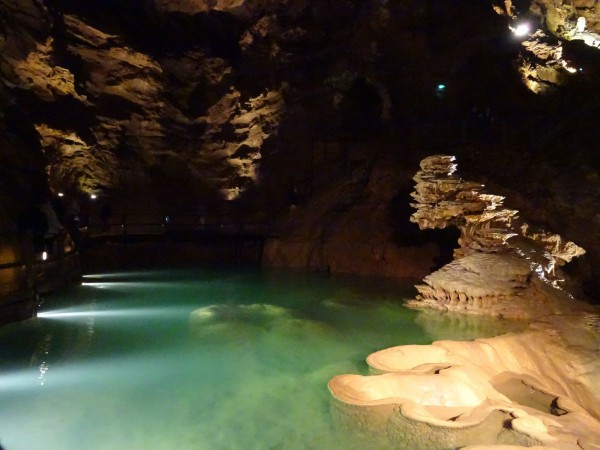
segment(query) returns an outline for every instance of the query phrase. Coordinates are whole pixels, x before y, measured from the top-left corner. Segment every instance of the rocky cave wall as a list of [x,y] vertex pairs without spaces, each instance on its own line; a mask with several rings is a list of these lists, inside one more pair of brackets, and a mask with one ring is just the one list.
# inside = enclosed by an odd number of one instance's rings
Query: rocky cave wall
[[[7,229],[23,207],[46,185],[79,195],[104,194],[122,210],[194,212],[198,203],[253,209],[272,217],[289,212],[290,191],[306,215],[329,195],[331,208],[350,210],[368,198],[382,160],[398,172],[396,189],[380,207],[399,235],[411,236],[407,210],[397,207],[399,199],[408,199],[411,175],[422,157],[433,152],[457,154],[467,177],[490,184],[529,220],[572,239],[588,251],[577,269],[586,272],[591,291],[600,266],[599,207],[600,160],[594,151],[598,141],[593,126],[600,111],[594,94],[600,63],[593,37],[600,28],[595,1],[401,1],[266,1],[151,0],[87,2],[71,0],[0,0],[0,63],[1,223]],[[527,18],[533,27],[528,35],[518,39],[508,30]],[[361,178],[352,189],[366,189],[341,202],[334,192]],[[333,221],[328,229],[339,229],[344,223]]]

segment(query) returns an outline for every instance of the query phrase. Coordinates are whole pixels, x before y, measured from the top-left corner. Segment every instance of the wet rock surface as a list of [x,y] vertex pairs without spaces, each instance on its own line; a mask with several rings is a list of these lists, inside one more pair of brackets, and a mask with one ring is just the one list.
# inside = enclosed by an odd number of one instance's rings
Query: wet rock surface
[[[2,28],[0,62],[2,125],[7,132],[0,156],[10,162],[1,195],[8,229],[34,191],[33,184],[46,185],[48,172],[53,190],[70,190],[84,197],[95,191],[113,199],[115,211],[161,212],[167,208],[193,214],[199,204],[216,209],[236,208],[257,210],[272,219],[288,211],[288,193],[295,185],[307,197],[322,195],[322,183],[313,182],[339,165],[361,169],[359,163],[332,148],[360,143],[376,152],[382,149],[401,160],[400,170],[408,170],[432,148],[452,146],[480,178],[522,195],[514,209],[550,227],[589,250],[576,269],[587,273],[589,292],[595,292],[600,242],[592,224],[596,221],[599,185],[594,128],[598,112],[593,100],[598,55],[591,39],[599,31],[594,2],[429,2],[322,2],[317,5],[304,1],[180,1],[83,3],[71,0],[13,1],[0,1]],[[523,38],[512,37],[509,27],[526,18],[533,19],[531,32]],[[536,95],[523,86],[529,79],[548,89]],[[30,184],[19,182],[26,165],[27,176],[40,180]],[[513,65],[521,60],[522,73]]]
[[[429,346],[402,346],[390,348],[369,355],[367,362],[377,376],[341,375],[330,380],[329,388],[334,397],[332,409],[338,425],[365,442],[376,442],[416,449],[479,448],[529,447],[571,449],[595,449],[600,435],[598,400],[598,365],[593,355],[597,354],[597,314],[553,315],[533,323],[525,332],[472,341],[438,341]],[[423,389],[426,395],[414,395]]]

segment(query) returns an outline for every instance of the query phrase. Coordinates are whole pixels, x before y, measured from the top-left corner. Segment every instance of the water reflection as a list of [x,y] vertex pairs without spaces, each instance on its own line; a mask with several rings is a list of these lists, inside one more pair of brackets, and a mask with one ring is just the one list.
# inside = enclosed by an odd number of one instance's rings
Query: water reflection
[[327,380],[342,373],[367,373],[366,355],[386,347],[405,344],[429,344],[432,340],[456,335],[457,327],[464,333],[493,335],[493,329],[430,317],[402,306],[402,298],[412,287],[370,279],[331,278],[318,274],[200,269],[196,270],[94,274],[85,278],[87,284],[47,299],[38,318],[0,329],[0,394],[0,435],[3,445],[10,450],[39,448],[76,449],[176,448],[180,450],[268,448],[296,449],[319,448],[335,450],[352,448],[335,430],[330,418]]
[[37,317],[41,319],[78,320],[85,320],[89,325],[94,323],[95,318],[122,319],[137,319],[142,320],[152,318],[158,318],[165,319],[171,316],[180,316],[190,308],[165,307],[163,308],[126,308],[103,310],[79,310],[76,308],[69,308],[57,310],[38,312]]
[[490,337],[511,332],[523,331],[529,323],[525,321],[501,319],[493,317],[468,314],[462,314],[454,312],[442,312],[434,310],[420,310],[415,319],[416,323],[430,336],[432,340],[469,340],[484,337]]

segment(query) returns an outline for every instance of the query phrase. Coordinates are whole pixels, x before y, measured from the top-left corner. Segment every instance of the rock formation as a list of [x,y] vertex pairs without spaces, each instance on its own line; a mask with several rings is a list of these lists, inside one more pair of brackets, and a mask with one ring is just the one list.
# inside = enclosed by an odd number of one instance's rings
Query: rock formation
[[545,94],[556,91],[559,86],[564,86],[574,82],[574,77],[580,76],[589,69],[589,59],[585,57],[586,51],[580,47],[600,48],[599,20],[594,1],[557,2],[544,0],[517,3],[509,0],[504,2],[496,1],[493,6],[495,11],[508,19],[511,30],[522,40],[522,47],[518,61],[519,72],[526,87],[536,94]]
[[455,260],[441,269],[424,278],[425,284],[417,286],[420,295],[409,305],[420,307],[428,306],[444,310],[496,315],[508,318],[525,318],[568,312],[572,307],[581,310],[586,308],[564,290],[565,276],[559,267],[586,252],[572,242],[566,241],[558,235],[541,231],[533,232],[531,226],[518,217],[518,211],[503,207],[503,196],[485,193],[483,184],[462,180],[456,173],[456,165],[452,156],[436,155],[424,159],[420,165],[421,169],[414,177],[416,184],[413,196],[417,203],[411,205],[417,209],[410,219],[422,229],[455,226],[460,229],[459,247],[454,252]]
[[427,346],[403,346],[386,349],[370,355],[366,360],[376,376],[343,375],[333,378],[328,385],[334,397],[332,410],[339,426],[366,444],[372,442],[413,449],[447,449],[476,445],[480,448],[493,448],[497,445],[566,449],[595,449],[600,441],[600,416],[598,387],[600,368],[597,363],[598,315],[577,315],[551,317],[535,323],[526,332],[467,342],[439,341]]
[[[1,124],[11,137],[2,139],[9,154],[0,157],[13,162],[0,195],[8,222],[18,215],[32,188],[21,184],[18,173],[24,166],[35,167],[36,183],[80,194],[101,193],[114,198],[116,213],[130,211],[154,213],[167,209],[189,214],[200,202],[262,210],[272,218],[284,212],[290,186],[310,184],[309,174],[330,172],[340,159],[317,158],[314,149],[324,143],[367,146],[402,155],[404,171],[421,150],[450,142],[461,148],[461,157],[479,158],[480,145],[507,154],[501,167],[512,175],[519,169],[507,163],[513,155],[536,167],[549,149],[571,156],[574,168],[585,167],[590,179],[597,175],[593,133],[578,128],[594,129],[596,113],[579,114],[582,99],[593,99],[598,48],[586,44],[598,30],[598,20],[590,2],[452,2],[325,2],[244,0],[228,1],[178,0],[111,2],[103,6],[70,0],[1,1],[0,82]],[[562,196],[581,196],[583,187],[567,186],[565,181],[549,188],[545,198],[519,208],[557,209],[545,219],[567,216],[560,210],[573,207],[554,200]],[[585,233],[588,271],[593,273],[600,258],[594,233]],[[510,29],[527,16],[533,19],[530,34],[513,40]],[[571,238],[583,234],[569,221],[551,227]],[[522,87],[520,76],[526,81],[551,95],[534,95]],[[481,175],[498,179],[496,166]],[[542,132],[542,142],[529,146]],[[520,60],[521,74],[512,66]]]
[[[399,176],[398,167],[390,158],[381,159],[362,154],[361,164],[353,169],[354,173],[336,173],[337,179],[344,179],[343,183],[331,186],[320,195],[306,203],[302,197],[299,203],[292,205],[289,214],[274,227],[275,236],[267,241],[263,255],[263,264],[267,266],[301,268],[340,273],[416,278],[429,272],[439,251],[434,244],[418,244],[418,240],[411,241],[409,235],[401,240],[396,237],[398,230],[393,215],[393,202],[398,194],[398,186],[405,183]],[[355,147],[353,155],[361,154]]]
[[415,214],[410,218],[422,228],[456,226],[461,232],[455,260],[424,279],[425,284],[417,287],[420,295],[408,305],[464,313],[497,315],[501,317],[534,319],[525,331],[472,341],[438,341],[429,346],[409,345],[385,349],[368,356],[366,360],[374,376],[340,375],[330,380],[329,389],[333,396],[332,411],[339,425],[361,442],[415,449],[492,448],[499,446],[569,449],[596,449],[600,438],[600,367],[597,362],[598,348],[598,309],[577,300],[565,290],[560,266],[584,253],[583,249],[555,234],[537,231],[519,218],[517,211],[503,207],[504,197],[485,193],[483,185],[462,180],[457,174],[453,156],[435,155],[424,159],[415,178]]

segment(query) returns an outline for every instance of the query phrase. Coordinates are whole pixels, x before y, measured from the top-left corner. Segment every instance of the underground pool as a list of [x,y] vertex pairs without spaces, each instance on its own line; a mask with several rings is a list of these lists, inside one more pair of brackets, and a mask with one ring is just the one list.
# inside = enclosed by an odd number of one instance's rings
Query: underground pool
[[202,449],[351,449],[353,444],[337,431],[330,418],[330,396],[326,384],[332,376],[345,373],[367,374],[366,356],[375,351],[399,344],[428,344],[437,339],[468,339],[499,334],[514,326],[510,322],[479,318],[463,318],[414,311],[403,307],[403,300],[414,295],[411,283],[391,280],[236,268],[191,268],[182,269],[84,274],[81,284],[45,298],[37,318],[0,328],[0,444],[4,450]]

